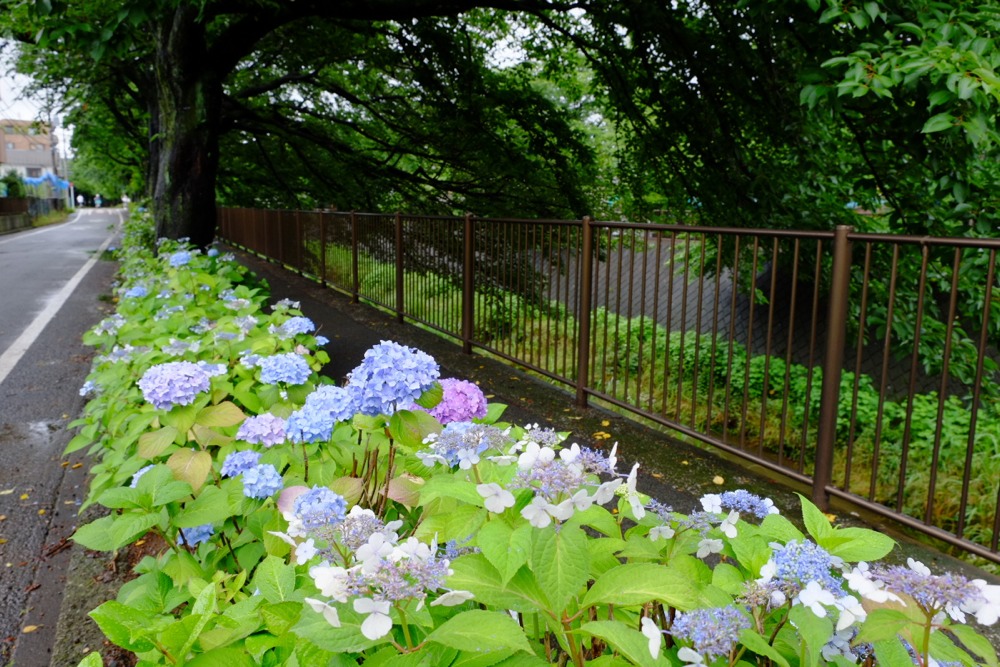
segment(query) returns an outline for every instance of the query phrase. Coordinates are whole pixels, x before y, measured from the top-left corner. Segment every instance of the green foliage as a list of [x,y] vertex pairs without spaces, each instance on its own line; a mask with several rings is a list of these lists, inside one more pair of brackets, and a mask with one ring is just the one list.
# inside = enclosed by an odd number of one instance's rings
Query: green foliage
[[4,196],[11,197],[23,197],[27,196],[26,188],[20,176],[16,170],[10,168],[0,181],[0,187],[4,187]]

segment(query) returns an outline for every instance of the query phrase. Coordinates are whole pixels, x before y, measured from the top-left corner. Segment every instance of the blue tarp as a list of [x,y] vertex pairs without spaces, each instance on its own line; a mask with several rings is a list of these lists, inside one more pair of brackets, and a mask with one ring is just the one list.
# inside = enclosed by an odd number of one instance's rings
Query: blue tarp
[[51,173],[46,173],[40,177],[25,177],[21,180],[27,185],[36,186],[47,183],[60,190],[65,190],[70,187],[69,182]]

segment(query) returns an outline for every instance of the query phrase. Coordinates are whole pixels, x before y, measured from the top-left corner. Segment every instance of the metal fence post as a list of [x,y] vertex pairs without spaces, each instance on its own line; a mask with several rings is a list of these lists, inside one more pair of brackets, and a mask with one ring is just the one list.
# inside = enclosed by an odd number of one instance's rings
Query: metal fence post
[[474,228],[471,214],[466,213],[464,223],[463,246],[463,277],[462,300],[462,317],[461,322],[463,353],[472,354],[472,343],[474,328]]
[[401,213],[397,211],[395,215],[396,269],[396,301],[397,321],[403,324],[404,320],[405,304],[404,281],[403,229]]
[[850,285],[851,251],[848,235],[854,228],[850,226],[838,225],[835,230],[832,248],[832,272],[828,316],[828,327],[822,382],[815,468],[813,478],[812,501],[824,512],[829,506],[829,495],[827,488],[832,482],[833,455],[835,442],[846,331],[846,319]]
[[350,215],[352,258],[352,303],[359,303],[360,284],[359,269],[359,235],[356,212],[352,211]]
[[592,294],[592,257],[593,233],[590,216],[585,216],[582,221],[582,245],[580,265],[580,290],[578,302],[579,306],[577,317],[579,323],[577,347],[577,353],[576,404],[581,407],[588,407],[587,385],[589,378],[590,343],[591,304]]
[[320,284],[325,287],[327,284],[327,269],[326,262],[327,258],[326,245],[326,223],[327,213],[322,210],[319,215],[320,235]]

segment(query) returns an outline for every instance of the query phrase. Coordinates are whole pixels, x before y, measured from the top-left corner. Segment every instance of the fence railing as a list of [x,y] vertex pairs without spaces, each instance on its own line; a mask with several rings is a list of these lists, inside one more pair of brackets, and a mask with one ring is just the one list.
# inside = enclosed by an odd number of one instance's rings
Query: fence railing
[[860,234],[845,226],[829,232],[733,229],[575,220],[524,220],[358,213],[220,209],[220,237],[361,299],[433,329],[461,344],[466,352],[481,349],[571,388],[581,406],[594,399],[636,414],[811,486],[813,499],[822,506],[837,496],[981,557],[1000,562],[1000,351],[1000,286],[996,269],[1000,240]]

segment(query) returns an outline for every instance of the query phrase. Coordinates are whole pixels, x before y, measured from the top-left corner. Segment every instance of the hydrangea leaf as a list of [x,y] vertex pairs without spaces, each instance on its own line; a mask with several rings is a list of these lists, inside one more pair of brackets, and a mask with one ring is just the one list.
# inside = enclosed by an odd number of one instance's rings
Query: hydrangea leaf
[[243,650],[237,647],[220,647],[200,654],[188,661],[184,663],[187,667],[254,667],[258,664]]
[[177,406],[165,413],[161,417],[161,422],[166,425],[175,427],[181,433],[186,433],[195,422],[198,413],[201,408],[200,401],[196,401],[193,405]]
[[564,525],[560,531],[550,530],[538,530],[534,532],[530,562],[533,573],[552,604],[552,611],[559,611],[565,609],[573,597],[580,593],[589,578],[589,553],[586,534],[580,528]]
[[982,661],[991,667],[996,667],[998,663],[996,651],[991,642],[969,626],[957,624],[954,624],[948,627],[949,632],[953,633],[963,645],[980,657]]
[[640,632],[619,621],[594,621],[583,624],[580,628],[582,632],[601,639],[634,664],[643,667],[656,667],[670,664],[662,654],[654,658],[650,652],[648,639]]
[[388,497],[393,500],[407,507],[413,508],[419,504],[420,491],[424,484],[424,479],[406,474],[395,477],[388,483]]
[[740,643],[748,649],[759,655],[769,658],[775,663],[781,667],[791,667],[788,659],[777,649],[769,643],[764,637],[750,629],[745,629],[740,634]]
[[416,404],[427,409],[432,409],[440,403],[444,395],[442,386],[440,382],[435,382],[432,386],[421,394],[415,401]]
[[267,604],[260,608],[261,618],[267,630],[273,634],[279,636],[287,633],[292,626],[299,620],[303,611],[302,603],[291,601],[283,601],[283,602]]
[[273,556],[268,556],[258,565],[253,582],[254,587],[259,589],[265,600],[273,604],[288,600],[294,591],[296,578],[294,567],[280,558]]
[[191,449],[183,449],[172,454],[166,464],[173,470],[175,477],[190,484],[195,492],[199,491],[204,484],[212,467],[212,458],[208,452]]
[[771,539],[784,543],[804,539],[804,536],[800,530],[785,517],[778,514],[771,514],[762,521],[759,528],[761,534]]
[[153,527],[159,524],[164,513],[160,512],[153,514],[132,512],[114,516],[107,516],[80,527],[73,535],[73,540],[86,548],[98,551],[113,551],[133,542],[143,536]]
[[889,536],[873,530],[855,527],[849,527],[836,530],[817,543],[832,555],[839,557],[848,562],[869,561],[879,560],[891,552],[897,543]]
[[499,420],[508,407],[506,404],[498,403],[488,403],[486,416],[476,421],[488,424],[494,424]]
[[149,630],[153,620],[151,616],[131,607],[112,600],[104,603],[89,613],[90,617],[96,622],[106,637],[119,646],[134,652],[148,651],[156,648],[154,644],[146,635]]
[[789,612],[789,620],[805,644],[810,664],[819,664],[820,654],[825,645],[833,634],[833,621],[828,617],[819,617],[804,605],[794,605]]
[[138,437],[138,455],[142,458],[149,460],[153,459],[161,455],[170,445],[174,443],[179,432],[174,426],[165,426],[157,430],[144,433]]
[[595,581],[581,602],[582,607],[611,604],[618,606],[637,606],[656,600],[681,610],[688,610],[699,602],[701,589],[700,576],[686,559],[675,558],[670,567],[653,563],[626,563],[607,572]]
[[180,528],[191,528],[208,524],[216,525],[221,523],[233,513],[228,494],[217,486],[208,486],[203,489],[197,497],[180,512],[172,517],[171,524]]
[[477,602],[490,606],[524,612],[534,611],[548,606],[545,596],[526,567],[519,570],[517,575],[504,585],[501,575],[482,553],[465,554],[451,562],[451,567],[453,571],[447,582],[449,587],[472,592]]
[[361,625],[366,616],[357,613],[348,605],[338,605],[340,627],[332,627],[322,615],[305,608],[298,623],[291,629],[292,633],[312,643],[321,649],[337,653],[352,653],[359,652],[381,643],[387,643],[391,638],[391,634],[376,640],[369,640],[361,632]]
[[430,433],[437,433],[441,431],[441,425],[430,415],[422,411],[400,410],[392,415],[389,420],[389,432],[393,439],[400,445],[414,451],[423,447],[424,440]]
[[530,652],[530,647],[522,628],[507,613],[474,609],[462,612],[449,619],[427,636],[426,641],[440,644],[464,651],[494,651],[509,649]]
[[212,447],[221,447],[231,443],[234,439],[232,437],[226,436],[212,428],[198,424],[194,424],[191,429],[191,433],[198,444],[205,448]]
[[204,408],[199,411],[195,420],[195,424],[213,428],[220,427],[228,427],[240,424],[246,417],[243,411],[231,401],[225,401],[216,405],[212,405]]
[[497,570],[500,575],[501,583],[505,585],[528,560],[530,553],[533,528],[527,524],[521,524],[516,530],[504,521],[495,519],[486,523],[476,536],[476,544],[484,555]]

